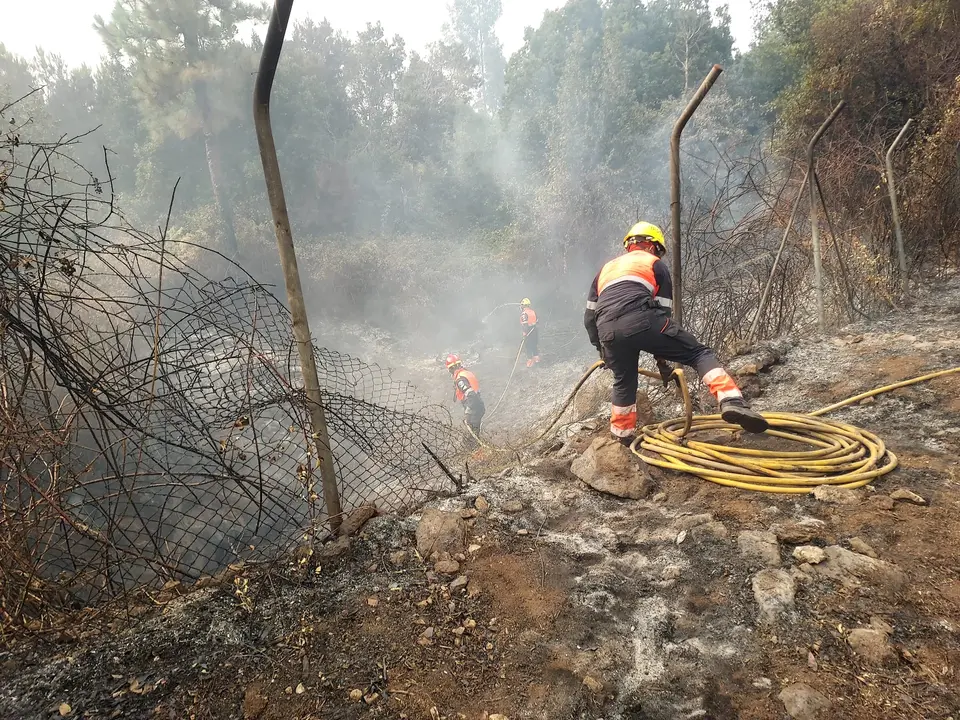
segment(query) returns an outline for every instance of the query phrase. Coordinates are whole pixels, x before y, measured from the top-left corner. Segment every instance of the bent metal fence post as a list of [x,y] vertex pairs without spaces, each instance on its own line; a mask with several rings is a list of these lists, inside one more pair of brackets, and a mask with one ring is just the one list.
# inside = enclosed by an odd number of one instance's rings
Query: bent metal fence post
[[710,71],[674,125],[671,137],[670,170],[672,232],[673,236],[672,249],[672,277],[674,305],[673,315],[678,323],[683,322],[682,305],[682,241],[681,224],[680,143],[684,128],[724,69],[716,63]]
[[282,179],[271,126],[269,103],[274,79],[292,6],[294,0],[276,0],[265,40],[254,91],[254,117],[266,185],[274,222],[278,251],[283,272],[292,321],[293,333],[297,343],[307,399],[309,404],[313,436],[318,453],[322,485],[327,513],[332,528],[335,532],[340,525],[342,510],[314,355],[312,338],[301,283],[291,228],[282,185]]

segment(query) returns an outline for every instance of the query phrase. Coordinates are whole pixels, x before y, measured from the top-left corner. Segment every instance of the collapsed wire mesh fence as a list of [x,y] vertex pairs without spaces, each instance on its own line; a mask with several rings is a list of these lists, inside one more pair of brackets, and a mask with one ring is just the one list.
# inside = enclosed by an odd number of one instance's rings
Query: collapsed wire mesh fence
[[[287,310],[270,292],[214,252],[138,231],[127,223],[114,205],[112,180],[101,181],[70,161],[71,139],[49,144],[26,143],[8,107],[0,152],[0,472],[0,623],[38,623],[46,612],[124,599],[131,591],[212,574],[237,560],[270,559],[292,546],[311,543],[324,533],[325,519],[314,444]],[[317,349],[316,356],[344,510],[368,503],[393,510],[414,504],[450,484],[423,444],[444,459],[463,450],[463,437],[445,408],[430,404],[412,385],[394,379],[389,371],[329,349]],[[215,268],[220,280],[208,279],[198,268]]]

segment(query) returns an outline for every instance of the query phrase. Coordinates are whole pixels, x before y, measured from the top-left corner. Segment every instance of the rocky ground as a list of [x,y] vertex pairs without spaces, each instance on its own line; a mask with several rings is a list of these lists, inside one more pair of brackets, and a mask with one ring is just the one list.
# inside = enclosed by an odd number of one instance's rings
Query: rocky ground
[[[0,652],[0,718],[238,718],[270,720],[349,718],[587,719],[761,718],[960,719],[960,465],[960,375],[886,394],[829,416],[874,431],[897,453],[901,466],[866,489],[799,497],[747,493],[656,470],[646,474],[623,449],[605,444],[602,418],[570,426],[548,452],[521,459],[486,456],[462,495],[437,500],[412,517],[374,517],[349,541],[343,539],[310,558],[290,558],[270,568],[232,568],[200,589],[173,587],[103,624],[78,618],[63,630],[14,644]],[[803,338],[732,362],[761,409],[804,412],[880,385],[960,364],[960,279],[938,286],[918,305],[875,322],[851,326],[825,341]]]

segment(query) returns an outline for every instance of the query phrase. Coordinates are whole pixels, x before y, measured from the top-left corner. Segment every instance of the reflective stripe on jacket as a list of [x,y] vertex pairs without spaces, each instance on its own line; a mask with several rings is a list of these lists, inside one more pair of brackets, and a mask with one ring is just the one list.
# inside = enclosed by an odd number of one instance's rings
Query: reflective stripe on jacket
[[594,279],[588,295],[584,317],[584,324],[591,342],[597,349],[601,345],[598,327],[607,322],[613,322],[626,315],[658,306],[670,315],[672,306],[672,285],[668,268],[664,262],[654,254],[638,249],[634,249],[606,263]]

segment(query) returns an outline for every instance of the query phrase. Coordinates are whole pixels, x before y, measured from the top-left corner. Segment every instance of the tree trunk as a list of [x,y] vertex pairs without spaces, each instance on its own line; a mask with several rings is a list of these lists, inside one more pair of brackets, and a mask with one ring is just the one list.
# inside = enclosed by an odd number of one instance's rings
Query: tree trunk
[[[224,195],[223,174],[220,147],[213,130],[206,80],[199,78],[192,83],[201,119],[201,125],[211,186],[224,228],[224,254],[233,260],[239,259],[239,249],[236,236],[233,211]],[[190,58],[199,59],[199,39],[190,32],[183,32],[184,40]]]

